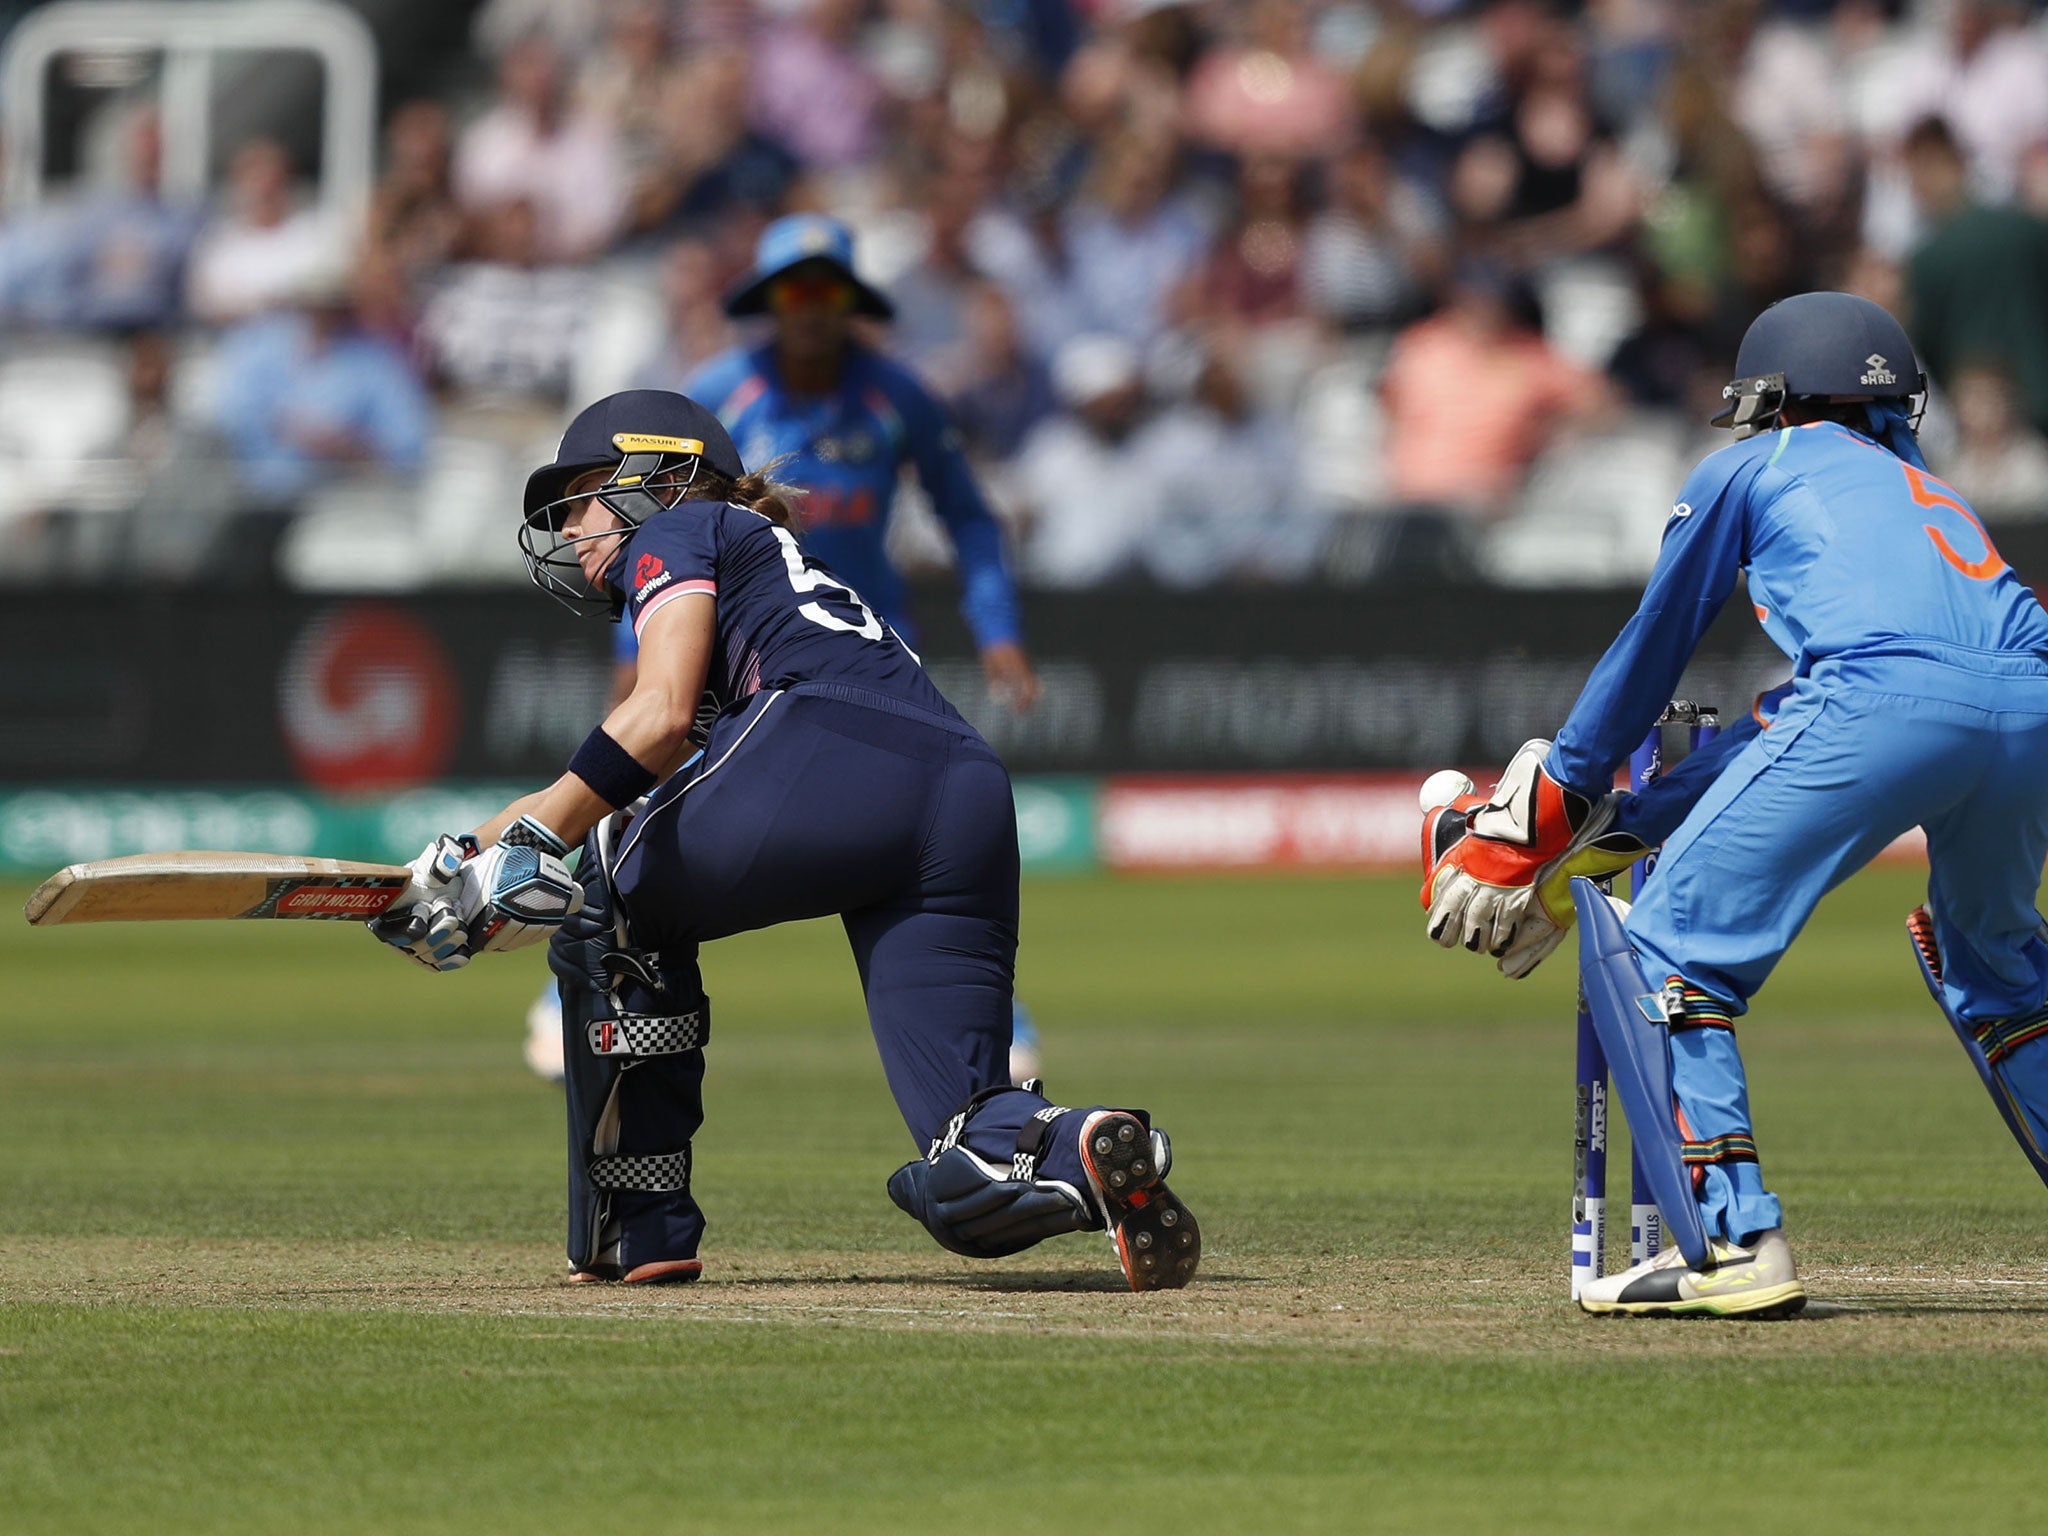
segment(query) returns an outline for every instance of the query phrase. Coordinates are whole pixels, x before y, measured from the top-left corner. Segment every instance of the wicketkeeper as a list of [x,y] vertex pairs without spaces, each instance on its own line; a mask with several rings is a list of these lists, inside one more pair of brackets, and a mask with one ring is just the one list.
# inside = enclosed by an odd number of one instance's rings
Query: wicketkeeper
[[[1671,1051],[1670,1103],[1625,1106],[1643,1156],[1682,1160],[1709,1250],[1690,1259],[1679,1249],[1585,1286],[1580,1304],[1591,1313],[1789,1315],[1806,1300],[1756,1148],[1735,1024],[1822,896],[1913,826],[1926,829],[1931,867],[1928,908],[1918,933],[1932,984],[2031,1159],[2048,1140],[2048,946],[2034,902],[2048,848],[2048,616],[1999,556],[1963,497],[1927,472],[1914,434],[1925,383],[1904,330],[1878,305],[1844,293],[1810,293],[1773,305],[1745,333],[1720,417],[1738,441],[1704,459],[1682,488],[1639,610],[1602,659],[1555,740],[1525,744],[1488,799],[1469,795],[1428,816],[1424,897],[1432,941],[1496,956],[1507,976],[1524,976],[1559,943],[1573,916],[1569,877],[1616,872],[1660,842],[1665,851],[1627,919],[1617,995],[1647,1049]],[[1616,770],[1659,714],[1739,574],[1763,630],[1795,663],[1792,682],[1642,795],[1612,794]]]

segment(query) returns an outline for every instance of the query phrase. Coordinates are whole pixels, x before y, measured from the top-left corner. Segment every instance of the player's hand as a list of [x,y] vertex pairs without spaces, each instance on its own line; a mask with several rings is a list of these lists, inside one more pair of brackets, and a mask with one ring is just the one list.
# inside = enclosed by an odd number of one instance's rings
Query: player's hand
[[[1467,794],[1425,814],[1423,851],[1425,870],[1422,902],[1428,913],[1427,933],[1433,943],[1515,960],[1514,976],[1526,975],[1560,940],[1571,921],[1568,881],[1565,860],[1601,836],[1613,819],[1614,796],[1595,801],[1557,784],[1542,768],[1549,741],[1526,742],[1507,767],[1489,799]],[[1537,920],[1525,935],[1519,931],[1532,913]],[[1563,896],[1555,907],[1545,902],[1541,895]]]
[[545,939],[584,904],[582,888],[564,861],[568,847],[556,834],[528,815],[513,821],[495,845],[462,865],[457,877],[454,904],[467,934],[467,947],[472,954],[516,949]]
[[366,924],[373,935],[433,971],[457,970],[470,959],[467,929],[456,907],[457,880],[465,864],[476,856],[477,845],[473,837],[443,834],[409,864],[410,882],[386,911]]
[[1023,647],[1015,642],[997,642],[981,650],[981,661],[991,697],[1018,714],[1026,713],[1039,699],[1042,689],[1041,681]]
[[1634,865],[1651,850],[1637,835],[1613,827],[1614,817],[1629,796],[1616,794],[1603,801],[1608,813],[1600,817],[1598,824],[1579,835],[1563,855],[1549,863],[1539,872],[1533,899],[1525,908],[1510,945],[1500,956],[1500,971],[1514,980],[1526,975],[1560,944],[1577,919],[1569,885],[1572,878],[1606,879]]

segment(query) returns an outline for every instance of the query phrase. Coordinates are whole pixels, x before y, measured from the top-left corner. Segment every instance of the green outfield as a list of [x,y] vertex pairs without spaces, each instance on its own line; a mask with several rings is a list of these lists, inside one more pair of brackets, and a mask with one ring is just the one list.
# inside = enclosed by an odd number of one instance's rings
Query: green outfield
[[1785,1324],[1592,1322],[1566,1307],[1572,1019],[1568,957],[1520,986],[1424,944],[1411,880],[1050,881],[1028,885],[1021,985],[1042,1026],[1056,1095],[1146,1104],[1176,1136],[1179,1188],[1208,1234],[1204,1275],[1185,1293],[1122,1295],[1103,1240],[1080,1235],[987,1267],[944,1256],[886,1202],[885,1177],[912,1150],[883,1089],[838,931],[823,924],[721,943],[705,959],[718,1022],[696,1179],[713,1224],[702,1285],[644,1295],[563,1282],[559,1099],[519,1064],[520,1017],[543,972],[537,954],[493,957],[452,978],[415,972],[356,932],[313,924],[0,930],[0,1528],[12,1533],[468,1531],[913,1532],[1208,1531],[1573,1532],[1704,1521],[1752,1532],[2039,1531],[2048,1495],[2023,1448],[2048,1410],[2048,1202],[1922,991],[1901,927],[1916,881],[1895,871],[1862,878],[1828,903],[1745,1027],[1760,1140],[1817,1304]]

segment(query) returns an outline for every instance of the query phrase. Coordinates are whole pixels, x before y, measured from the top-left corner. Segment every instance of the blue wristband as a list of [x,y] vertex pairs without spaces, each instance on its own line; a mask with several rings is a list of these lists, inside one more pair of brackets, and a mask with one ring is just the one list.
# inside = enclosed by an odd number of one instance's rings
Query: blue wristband
[[616,809],[629,805],[649,791],[657,781],[657,775],[637,761],[599,725],[589,734],[574,754],[568,766],[570,772],[580,778],[602,800]]

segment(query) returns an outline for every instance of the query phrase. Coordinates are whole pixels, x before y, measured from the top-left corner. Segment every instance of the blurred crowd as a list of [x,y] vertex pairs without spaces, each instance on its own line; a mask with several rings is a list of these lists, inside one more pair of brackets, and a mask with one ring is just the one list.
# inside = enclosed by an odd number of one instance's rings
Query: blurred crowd
[[[625,385],[673,386],[742,336],[719,305],[767,220],[798,208],[836,212],[857,230],[862,273],[894,297],[897,321],[875,334],[950,402],[1031,585],[1462,578],[1551,583],[1635,578],[1653,558],[1663,507],[1697,453],[1745,324],[1772,299],[1819,286],[1861,292],[1905,318],[1938,389],[1925,434],[1933,464],[1994,521],[2048,516],[2048,24],[2018,0],[1476,0],[485,0],[446,98],[385,102],[380,182],[360,219],[320,214],[281,142],[242,142],[212,203],[188,207],[160,193],[161,124],[147,100],[122,105],[99,176],[34,209],[0,209],[0,517],[21,531],[6,559],[92,562],[113,546],[156,575],[270,575],[341,586],[513,575],[512,489],[576,404]],[[906,563],[944,558],[912,501],[898,536]]]

